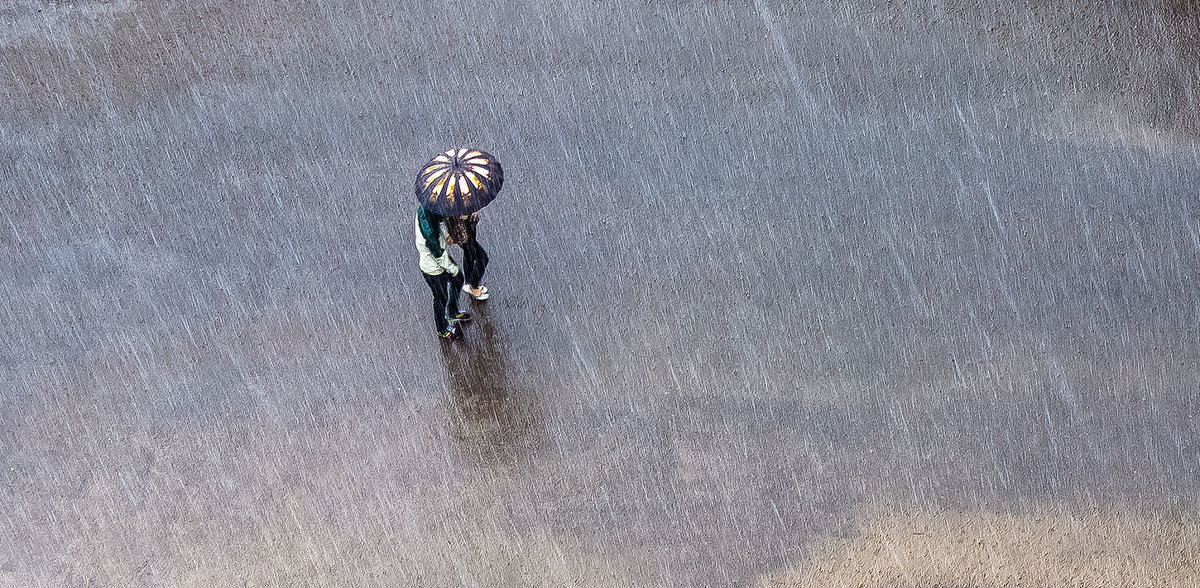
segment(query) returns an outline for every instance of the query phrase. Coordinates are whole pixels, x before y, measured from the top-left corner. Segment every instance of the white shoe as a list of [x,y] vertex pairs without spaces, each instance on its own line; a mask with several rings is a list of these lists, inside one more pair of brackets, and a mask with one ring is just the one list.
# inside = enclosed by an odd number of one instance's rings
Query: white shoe
[[490,296],[488,288],[485,286],[481,286],[477,289],[473,289],[468,285],[464,284],[461,291],[465,292],[475,300],[486,300]]

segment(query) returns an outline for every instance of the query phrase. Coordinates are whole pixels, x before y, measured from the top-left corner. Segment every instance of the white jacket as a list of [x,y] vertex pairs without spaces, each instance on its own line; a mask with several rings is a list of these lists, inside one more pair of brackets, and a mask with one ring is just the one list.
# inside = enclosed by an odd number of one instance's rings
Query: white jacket
[[439,257],[435,257],[426,245],[424,236],[421,231],[419,221],[414,216],[414,222],[416,238],[416,246],[420,255],[419,266],[422,272],[429,275],[439,275],[446,271],[453,275],[457,275],[459,270],[457,266],[450,257],[447,242],[448,232],[444,222],[438,224],[439,230],[439,243],[444,253]]

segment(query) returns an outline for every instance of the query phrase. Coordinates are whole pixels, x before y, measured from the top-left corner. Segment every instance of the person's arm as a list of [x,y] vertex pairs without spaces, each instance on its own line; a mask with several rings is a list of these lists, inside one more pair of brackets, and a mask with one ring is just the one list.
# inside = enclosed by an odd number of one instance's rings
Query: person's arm
[[469,214],[468,218],[464,222],[466,230],[469,240],[473,241],[476,236],[476,230],[479,219],[479,215],[477,211],[476,213]]
[[458,275],[459,269],[448,252],[436,260],[437,264],[444,270],[452,275]]
[[457,275],[459,270],[458,266],[450,256],[448,246],[445,244],[449,242],[449,231],[444,221],[440,227],[439,235],[440,239],[440,244],[443,249],[443,254],[436,259],[437,265],[452,275]]

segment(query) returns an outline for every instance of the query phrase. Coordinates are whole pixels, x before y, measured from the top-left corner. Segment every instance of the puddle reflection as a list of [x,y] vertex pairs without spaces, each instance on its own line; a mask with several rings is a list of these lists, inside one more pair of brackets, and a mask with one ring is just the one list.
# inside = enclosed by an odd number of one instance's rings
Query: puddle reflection
[[489,462],[511,462],[536,444],[541,432],[541,410],[534,393],[510,375],[502,337],[482,312],[477,314],[476,323],[468,325],[466,337],[451,344],[443,344],[442,351],[449,389],[448,412],[450,436],[459,448],[470,456]]

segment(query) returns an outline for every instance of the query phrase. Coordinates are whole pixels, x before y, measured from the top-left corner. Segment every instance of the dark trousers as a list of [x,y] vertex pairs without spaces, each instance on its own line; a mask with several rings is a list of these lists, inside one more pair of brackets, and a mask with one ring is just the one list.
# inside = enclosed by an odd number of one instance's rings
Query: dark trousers
[[463,251],[463,260],[462,267],[465,278],[465,284],[476,287],[481,286],[483,276],[489,259],[487,254],[483,247],[476,241],[472,239],[462,247]]
[[434,317],[437,330],[443,332],[449,329],[449,319],[456,317],[459,313],[458,306],[459,293],[463,285],[463,278],[461,270],[457,275],[451,275],[448,271],[438,275],[422,274],[433,294],[434,302]]

